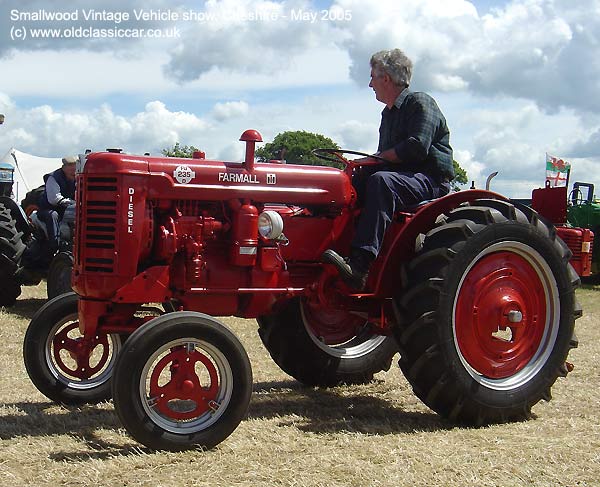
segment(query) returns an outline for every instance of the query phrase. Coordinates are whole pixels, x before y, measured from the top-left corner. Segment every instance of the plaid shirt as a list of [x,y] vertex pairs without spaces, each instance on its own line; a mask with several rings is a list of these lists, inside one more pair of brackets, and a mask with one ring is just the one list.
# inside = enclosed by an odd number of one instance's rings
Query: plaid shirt
[[434,99],[425,93],[409,91],[407,87],[400,94],[391,108],[385,107],[382,113],[378,151],[383,151],[393,147],[400,161],[401,170],[425,173],[443,180],[454,178],[452,149],[449,143],[449,131],[444,117]]

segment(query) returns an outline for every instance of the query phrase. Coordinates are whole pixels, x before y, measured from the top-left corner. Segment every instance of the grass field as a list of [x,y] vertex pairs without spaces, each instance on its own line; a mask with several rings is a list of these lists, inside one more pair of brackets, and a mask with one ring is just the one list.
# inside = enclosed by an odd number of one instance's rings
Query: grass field
[[259,341],[254,320],[224,319],[246,346],[253,366],[254,392],[248,416],[234,433],[216,449],[206,452],[161,453],[142,449],[121,427],[110,403],[71,409],[51,403],[33,387],[25,371],[22,359],[22,340],[31,316],[44,301],[45,287],[26,288],[14,309],[0,311],[0,342],[5,347],[0,363],[0,485],[132,486],[392,486],[600,486],[600,286],[578,289],[578,297],[584,308],[584,316],[576,322],[580,346],[569,355],[576,368],[566,379],[559,379],[553,389],[554,400],[534,406],[534,417],[528,421],[470,429],[446,423],[419,402],[395,365],[370,385],[319,390],[305,388],[279,370]]

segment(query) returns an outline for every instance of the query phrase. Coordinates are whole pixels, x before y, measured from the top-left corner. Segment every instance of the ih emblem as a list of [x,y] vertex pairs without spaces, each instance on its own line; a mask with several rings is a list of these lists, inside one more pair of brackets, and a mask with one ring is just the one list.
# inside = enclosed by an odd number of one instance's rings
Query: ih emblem
[[174,171],[173,175],[176,180],[181,184],[187,184],[195,178],[195,173],[189,166],[185,165],[179,165]]
[[267,174],[266,181],[267,184],[271,185],[275,185],[276,183],[276,174]]

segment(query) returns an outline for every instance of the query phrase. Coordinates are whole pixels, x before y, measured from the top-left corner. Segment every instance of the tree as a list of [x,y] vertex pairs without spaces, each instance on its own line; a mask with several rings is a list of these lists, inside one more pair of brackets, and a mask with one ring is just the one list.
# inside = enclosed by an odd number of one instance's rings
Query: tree
[[199,149],[193,146],[186,146],[188,145],[181,146],[178,141],[172,148],[168,148],[161,150],[162,154],[168,157],[188,158],[192,158],[194,152],[199,151]]
[[452,182],[452,190],[457,191],[460,189],[459,186],[461,184],[468,184],[468,179],[467,172],[462,168],[456,160],[453,160],[453,165],[455,174],[455,178]]
[[271,142],[256,150],[256,156],[262,161],[267,161],[273,159],[284,159],[293,164],[322,165],[341,167],[332,162],[325,161],[314,156],[311,151],[317,148],[332,148],[339,149],[339,146],[331,139],[320,134],[312,133],[304,131],[287,131],[277,135]]

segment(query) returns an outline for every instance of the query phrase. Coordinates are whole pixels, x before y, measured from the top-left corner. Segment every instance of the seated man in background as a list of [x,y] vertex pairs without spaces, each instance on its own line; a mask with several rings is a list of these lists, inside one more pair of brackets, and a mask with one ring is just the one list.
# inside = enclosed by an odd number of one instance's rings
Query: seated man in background
[[37,214],[40,220],[44,222],[46,226],[51,249],[53,253],[58,249],[59,227],[59,220],[68,206],[74,204],[75,190],[75,175],[77,158],[74,156],[67,156],[62,159],[62,167],[49,174],[44,175],[44,191],[40,196],[38,203],[39,207]]

